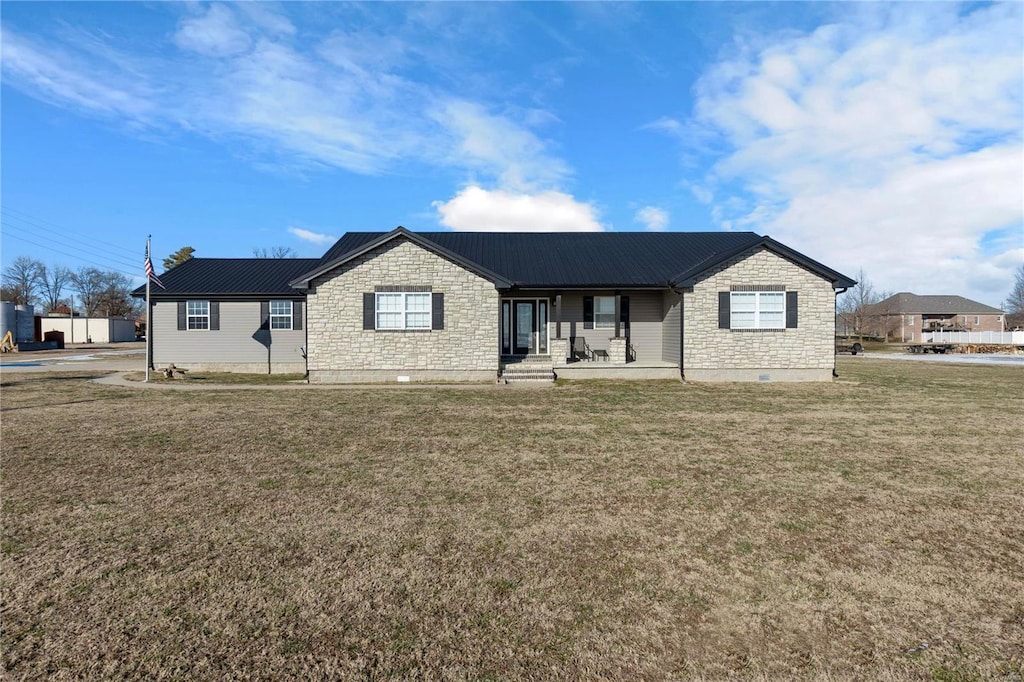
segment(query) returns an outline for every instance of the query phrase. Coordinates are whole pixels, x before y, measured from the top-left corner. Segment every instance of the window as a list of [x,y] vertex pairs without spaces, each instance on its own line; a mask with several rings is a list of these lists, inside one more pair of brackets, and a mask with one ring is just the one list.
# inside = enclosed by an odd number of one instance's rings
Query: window
[[431,292],[406,293],[376,293],[376,329],[393,330],[431,329]]
[[974,316],[974,325],[976,326],[980,324],[980,316]]
[[270,314],[270,328],[273,330],[291,330],[293,327],[293,321],[292,317],[293,309],[293,305],[291,301],[284,301],[274,300],[270,302],[269,312]]
[[786,325],[786,303],[785,292],[730,292],[730,329],[784,329]]
[[615,324],[615,296],[594,296],[594,328],[614,328]]
[[187,330],[210,330],[210,312],[209,301],[187,301]]
[[907,318],[907,324],[909,325],[913,325],[914,323],[914,316],[912,315],[908,315]]

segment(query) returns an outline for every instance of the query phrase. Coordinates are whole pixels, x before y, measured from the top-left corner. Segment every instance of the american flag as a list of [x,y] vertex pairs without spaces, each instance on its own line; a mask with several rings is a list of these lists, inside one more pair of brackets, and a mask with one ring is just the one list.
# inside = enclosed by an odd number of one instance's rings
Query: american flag
[[153,282],[162,288],[166,288],[155,274],[149,251],[149,247],[147,243],[145,259],[145,271],[148,278]]

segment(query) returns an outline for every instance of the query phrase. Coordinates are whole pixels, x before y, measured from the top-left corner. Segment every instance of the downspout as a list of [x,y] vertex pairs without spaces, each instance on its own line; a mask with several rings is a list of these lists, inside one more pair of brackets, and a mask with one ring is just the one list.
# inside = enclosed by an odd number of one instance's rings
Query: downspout
[[302,303],[302,309],[304,321],[304,346],[301,350],[305,368],[304,375],[307,385],[309,381],[308,352],[309,344],[309,319],[308,294],[304,296]]
[[680,341],[679,360],[680,380],[685,382],[685,369],[684,364],[685,360],[685,345],[684,341],[685,333],[685,324],[684,291],[675,287],[669,281],[668,287],[671,291],[679,296],[680,314],[680,322],[679,331]]
[[[838,310],[838,306],[834,304],[833,321],[833,369],[832,374],[833,378],[838,378],[838,374],[836,369],[837,359],[837,354],[835,350],[835,323],[836,311]],[[848,287],[843,287],[842,289],[834,290],[834,294],[836,299],[848,290]]]

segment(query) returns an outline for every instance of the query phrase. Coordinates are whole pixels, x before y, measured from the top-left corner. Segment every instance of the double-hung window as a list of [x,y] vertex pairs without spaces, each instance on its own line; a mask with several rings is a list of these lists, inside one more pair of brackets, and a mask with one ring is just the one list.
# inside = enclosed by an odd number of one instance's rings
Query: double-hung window
[[187,330],[210,330],[210,312],[209,301],[199,301],[189,300],[186,309]]
[[431,292],[388,292],[375,294],[376,329],[383,330],[431,330]]
[[594,328],[614,328],[615,324],[615,296],[594,296]]
[[785,292],[745,292],[735,291],[730,293],[730,329],[784,329],[786,325],[786,299]]
[[272,300],[269,307],[270,323],[271,330],[289,330],[293,329],[293,302],[286,300]]

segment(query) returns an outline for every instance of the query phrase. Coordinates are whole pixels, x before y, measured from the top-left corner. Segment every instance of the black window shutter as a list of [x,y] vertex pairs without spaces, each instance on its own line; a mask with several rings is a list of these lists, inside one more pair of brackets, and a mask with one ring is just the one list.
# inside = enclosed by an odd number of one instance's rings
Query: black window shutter
[[302,302],[298,301],[293,301],[293,330],[301,330],[303,322],[302,315]]
[[792,291],[786,293],[786,328],[798,328],[798,292]]
[[444,293],[432,293],[432,330],[444,330]]
[[594,296],[583,296],[583,329],[594,329]]
[[718,327],[721,329],[730,329],[730,303],[731,297],[730,292],[725,291],[723,292],[719,292],[719,312]]
[[220,330],[219,301],[209,301],[210,321],[210,330]]
[[375,330],[375,293],[363,293],[363,330]]
[[261,301],[260,306],[260,313],[261,317],[260,328],[262,330],[270,330],[270,324],[269,313],[270,303],[267,301]]
[[[187,330],[187,305],[186,301],[177,301],[177,330]],[[146,323],[150,323],[148,319]]]
[[629,296],[624,295],[620,297],[620,321],[624,330],[628,333],[630,326]]

